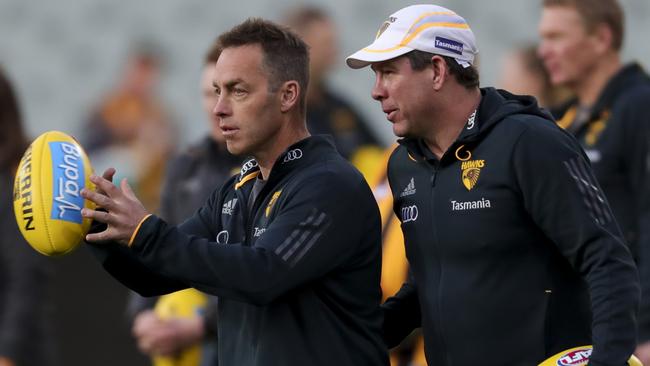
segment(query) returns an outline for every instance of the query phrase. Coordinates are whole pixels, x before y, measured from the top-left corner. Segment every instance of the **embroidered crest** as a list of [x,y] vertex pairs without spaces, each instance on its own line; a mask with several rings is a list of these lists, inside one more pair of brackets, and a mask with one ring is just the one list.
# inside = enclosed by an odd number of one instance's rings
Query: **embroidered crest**
[[480,175],[480,168],[469,168],[465,169],[462,169],[462,182],[468,191],[472,189],[476,184]]
[[478,181],[481,171],[481,169],[485,167],[485,160],[470,160],[472,156],[471,152],[466,148],[463,152],[464,145],[462,145],[456,150],[455,154],[456,158],[461,162],[461,179],[462,183],[468,191],[474,188]]
[[282,190],[279,190],[275,192],[274,193],[269,201],[269,202],[265,210],[265,216],[268,218],[272,209],[272,208],[279,197],[280,197]]

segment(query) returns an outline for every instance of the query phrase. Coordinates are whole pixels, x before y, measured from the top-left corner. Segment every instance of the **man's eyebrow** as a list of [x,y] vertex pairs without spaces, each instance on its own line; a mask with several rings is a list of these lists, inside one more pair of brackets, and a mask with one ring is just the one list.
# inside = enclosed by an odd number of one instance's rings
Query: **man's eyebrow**
[[376,72],[378,70],[386,68],[388,65],[388,63],[386,62],[374,62],[376,63],[372,63],[370,66],[371,69]]
[[[244,83],[244,80],[241,78],[237,78],[232,80],[231,80],[224,83],[224,86],[227,88],[233,87],[235,85],[240,83]],[[216,82],[217,81],[213,81],[212,84],[215,88],[219,87]]]

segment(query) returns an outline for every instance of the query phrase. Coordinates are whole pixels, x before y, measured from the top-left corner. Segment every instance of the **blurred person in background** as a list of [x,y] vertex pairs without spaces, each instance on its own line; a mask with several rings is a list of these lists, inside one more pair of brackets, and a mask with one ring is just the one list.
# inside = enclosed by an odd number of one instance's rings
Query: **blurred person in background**
[[[193,214],[205,202],[212,192],[220,188],[225,181],[233,175],[240,165],[242,159],[229,153],[226,148],[225,139],[218,125],[219,121],[213,111],[217,98],[213,84],[213,73],[220,52],[215,42],[205,57],[200,82],[203,110],[210,125],[210,134],[178,156],[169,164],[161,199],[160,216],[173,225],[178,225]],[[203,295],[208,297],[208,304],[205,309],[188,318],[164,319],[153,310],[158,297],[147,298],[132,293],[128,311],[134,322],[133,331],[141,351],[151,356],[159,355],[168,356],[175,354],[189,346],[202,343],[201,365],[210,366],[217,366],[216,345],[216,297]],[[166,295],[172,301],[176,300],[181,301],[186,297],[177,293]]]
[[566,86],[576,94],[575,98],[555,111],[559,125],[574,135],[580,142],[591,161],[595,175],[602,188],[634,256],[638,264],[643,294],[639,316],[639,345],[637,354],[643,363],[650,363],[650,141],[650,78],[637,63],[623,64],[620,56],[624,35],[624,13],[617,0],[544,0],[539,30],[541,41],[539,52],[549,73],[553,84]]
[[46,257],[39,254],[29,246],[22,236],[16,224],[13,212],[13,179],[21,157],[27,148],[29,143],[23,129],[17,98],[12,87],[3,70],[0,68],[0,366],[44,366],[55,365],[51,324],[49,318],[53,311],[49,292],[52,269]]
[[536,98],[540,106],[548,108],[552,108],[569,99],[571,94],[565,87],[552,85],[549,75],[541,59],[538,54],[538,46],[535,44],[527,44],[515,48],[504,57],[501,65],[500,78],[497,84],[500,88],[507,90],[514,94],[523,95],[530,95]]
[[126,63],[123,74],[114,90],[110,92],[94,110],[84,126],[81,141],[95,167],[101,172],[109,163],[119,162],[122,169],[120,174],[133,179],[134,187],[148,209],[156,211],[159,203],[160,190],[166,163],[170,157],[176,144],[175,135],[168,111],[164,107],[157,94],[162,62],[160,52],[153,45],[141,43],[132,50]]
[[333,136],[335,144],[339,153],[352,162],[367,178],[376,175],[375,171],[382,154],[380,143],[371,131],[371,127],[357,110],[327,84],[327,77],[335,65],[338,59],[338,45],[336,27],[332,18],[322,9],[312,6],[301,6],[291,10],[286,14],[284,23],[297,33],[309,46],[310,58],[310,82],[307,92],[307,124],[309,131],[313,134],[328,134]]

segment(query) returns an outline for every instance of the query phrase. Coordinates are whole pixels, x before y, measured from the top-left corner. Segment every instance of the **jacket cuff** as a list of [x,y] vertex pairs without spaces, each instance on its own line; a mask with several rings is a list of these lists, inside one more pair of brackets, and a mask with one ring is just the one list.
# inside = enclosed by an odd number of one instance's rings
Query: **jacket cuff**
[[128,247],[132,247],[134,241],[142,225],[148,218],[152,216],[152,214],[148,214],[139,222],[130,239],[128,243]]

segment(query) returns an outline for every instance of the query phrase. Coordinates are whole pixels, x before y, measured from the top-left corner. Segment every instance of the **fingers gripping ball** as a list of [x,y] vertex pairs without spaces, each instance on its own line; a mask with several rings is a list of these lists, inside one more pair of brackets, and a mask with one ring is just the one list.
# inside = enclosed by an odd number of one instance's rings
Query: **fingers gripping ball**
[[17,223],[24,238],[39,253],[50,256],[63,255],[73,250],[79,245],[90,228],[91,220],[81,216],[82,207],[94,208],[95,204],[82,198],[79,191],[85,187],[95,189],[89,179],[92,169],[89,159],[81,147],[71,136],[59,131],[49,131],[36,138],[23,155],[15,177],[13,195],[14,211]]
[[[586,346],[576,347],[561,352],[547,359],[538,366],[583,366],[587,365],[592,352],[592,348],[591,344]],[[633,355],[632,355],[628,361],[627,365],[632,366],[643,366],[639,359]]]

